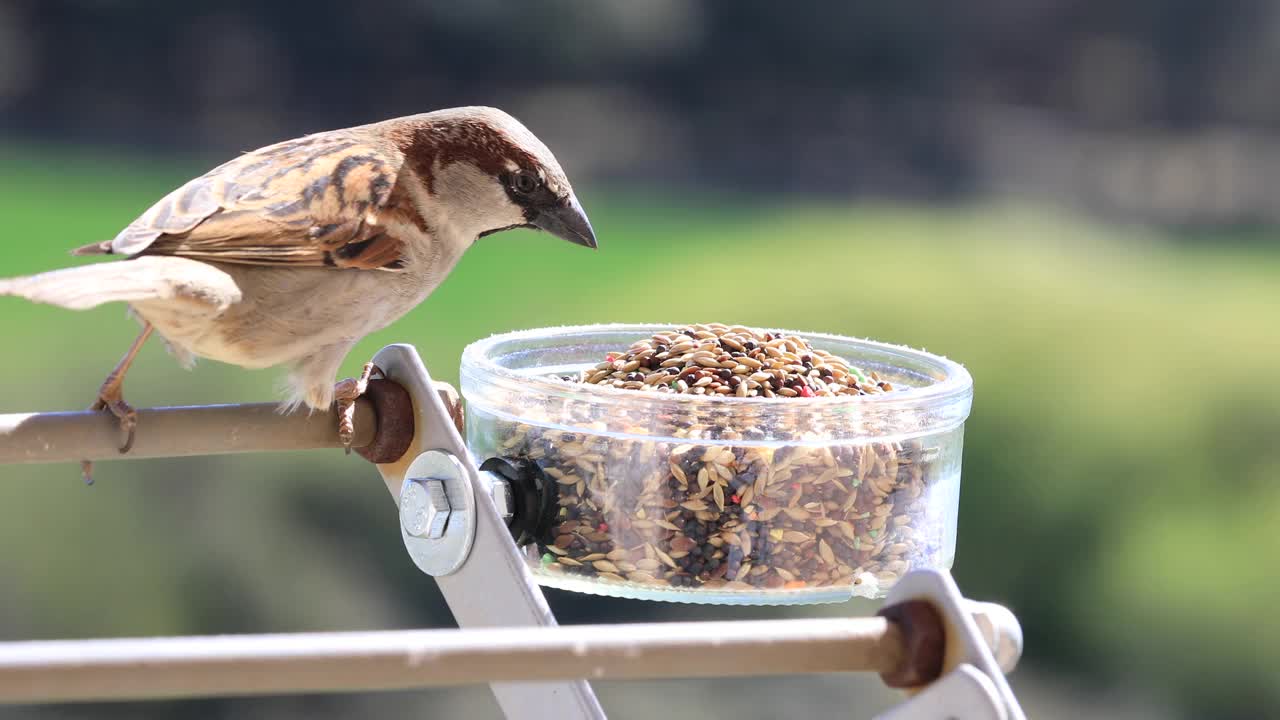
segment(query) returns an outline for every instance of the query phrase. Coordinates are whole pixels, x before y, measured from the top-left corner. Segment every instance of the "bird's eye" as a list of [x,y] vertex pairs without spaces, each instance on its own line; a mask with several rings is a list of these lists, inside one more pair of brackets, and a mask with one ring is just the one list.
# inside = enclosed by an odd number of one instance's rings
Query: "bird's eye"
[[540,178],[534,173],[526,171],[518,171],[511,176],[510,183],[513,190],[518,194],[527,195],[537,190],[541,183]]

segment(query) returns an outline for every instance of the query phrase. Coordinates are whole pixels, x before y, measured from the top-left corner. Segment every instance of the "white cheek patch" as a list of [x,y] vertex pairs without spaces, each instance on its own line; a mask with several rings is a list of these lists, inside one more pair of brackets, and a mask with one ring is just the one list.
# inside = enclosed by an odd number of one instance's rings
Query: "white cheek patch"
[[499,180],[464,162],[456,162],[443,167],[437,166],[434,171],[434,187],[436,192],[429,198],[426,219],[435,226],[447,226],[460,236],[473,239],[483,232],[525,223],[523,210],[512,202]]

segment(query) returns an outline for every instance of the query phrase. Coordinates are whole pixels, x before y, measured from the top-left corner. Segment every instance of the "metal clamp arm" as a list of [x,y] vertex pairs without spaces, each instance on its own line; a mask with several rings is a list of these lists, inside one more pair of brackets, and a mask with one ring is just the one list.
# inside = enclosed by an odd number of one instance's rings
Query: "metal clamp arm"
[[[402,535],[414,563],[434,577],[460,628],[511,626],[556,626],[556,621],[511,538],[505,522],[471,458],[418,353],[411,345],[399,344],[384,348],[372,359],[387,378],[407,389],[414,406],[414,435],[407,452],[396,462],[378,465],[379,472],[401,508],[402,522],[406,517],[405,509],[416,510],[402,527]],[[555,683],[497,683],[490,685],[507,717],[605,718],[604,713],[586,680]],[[438,537],[431,537],[430,521],[425,535],[417,531],[417,510],[430,508],[425,504],[406,508],[405,501],[430,503],[431,491],[424,482],[406,485],[406,479],[435,480],[442,485],[450,511]]]
[[914,694],[907,702],[880,716],[877,720],[926,720],[944,716],[964,720],[1025,720],[1025,716],[1003,673],[1012,669],[1021,654],[1022,636],[1020,627],[1011,612],[1001,606],[965,600],[949,573],[932,570],[919,570],[907,574],[891,589],[881,614],[892,617],[894,608],[917,604],[930,604],[941,627],[939,667],[925,686],[907,689]]

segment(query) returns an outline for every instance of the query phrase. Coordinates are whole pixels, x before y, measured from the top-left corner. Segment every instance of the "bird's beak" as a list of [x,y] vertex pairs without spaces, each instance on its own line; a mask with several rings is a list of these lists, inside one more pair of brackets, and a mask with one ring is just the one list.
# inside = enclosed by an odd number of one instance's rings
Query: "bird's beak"
[[567,201],[555,207],[539,211],[529,223],[533,226],[570,242],[591,248],[597,248],[597,241],[589,220],[575,196],[570,195]]

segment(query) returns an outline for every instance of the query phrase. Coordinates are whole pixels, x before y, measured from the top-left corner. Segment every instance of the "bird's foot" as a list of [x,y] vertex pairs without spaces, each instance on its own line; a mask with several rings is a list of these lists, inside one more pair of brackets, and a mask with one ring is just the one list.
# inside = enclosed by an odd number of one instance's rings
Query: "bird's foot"
[[[116,417],[124,439],[118,449],[121,454],[129,453],[134,443],[137,423],[137,411],[123,399],[123,376],[113,373],[101,387],[96,401],[88,409],[94,411],[106,410]],[[86,484],[92,484],[92,461],[81,461],[82,476]]]
[[350,453],[355,430],[354,425],[355,401],[366,392],[369,381],[375,374],[382,375],[381,370],[370,362],[365,364],[359,378],[349,378],[339,381],[335,386],[334,396],[338,417],[338,434],[346,453]]
[[104,391],[90,409],[96,411],[107,410],[118,419],[119,427],[126,438],[118,449],[121,454],[127,454],[133,446],[136,433],[137,419],[137,411],[124,400],[120,387],[116,385],[112,390]]

